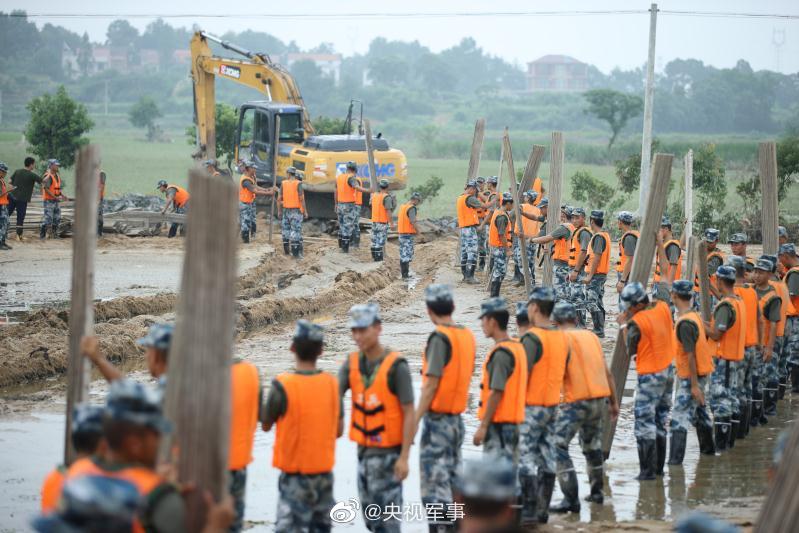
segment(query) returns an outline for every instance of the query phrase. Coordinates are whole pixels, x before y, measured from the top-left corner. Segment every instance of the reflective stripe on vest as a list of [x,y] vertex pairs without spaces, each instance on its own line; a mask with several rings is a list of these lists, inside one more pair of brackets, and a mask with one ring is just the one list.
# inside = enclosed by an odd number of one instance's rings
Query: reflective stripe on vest
[[[673,239],[664,243],[664,252],[671,245],[676,245],[680,250],[680,254],[676,264],[672,264],[667,260],[669,263],[669,274],[675,271],[673,279],[678,281],[681,277],[682,269],[682,250],[679,245],[680,245],[679,241]],[[652,281],[655,283],[659,282],[661,278],[660,261],[656,261],[655,273]]]
[[247,175],[242,175],[240,179],[239,196],[239,201],[243,203],[250,204],[255,200],[256,196],[255,192],[253,192],[245,188],[245,182],[249,181],[251,183],[255,186],[255,180],[251,177]]
[[334,466],[336,441],[339,417],[339,388],[336,378],[325,372],[311,375],[307,375],[291,372],[280,374],[276,379],[282,385],[286,395],[286,413],[277,420],[273,458],[273,466],[288,474],[297,474],[310,475],[331,472]]
[[[570,237],[554,240],[553,247],[552,257],[554,261],[570,262],[570,255],[569,249],[571,241]],[[575,232],[574,226],[570,223],[565,223],[563,224],[570,232],[570,236]]]
[[382,223],[386,224],[389,223],[389,218],[388,211],[385,207],[384,200],[387,195],[385,192],[377,192],[371,194],[370,198],[371,206],[371,220],[375,223]]
[[525,405],[549,406],[558,405],[560,398],[568,353],[568,343],[564,332],[560,330],[551,330],[533,327],[525,335],[536,335],[540,341],[542,348],[541,358],[535,364],[531,370],[528,369],[528,381],[525,394]]
[[740,297],[746,317],[746,324],[745,347],[749,347],[758,345],[758,299],[756,291],[751,286],[746,285],[742,286],[734,286],[734,292]]
[[176,191],[174,198],[174,205],[177,207],[184,207],[188,201],[190,196],[186,189],[183,188],[176,185],[170,184],[167,189],[174,188]]
[[348,184],[348,179],[354,175],[348,174],[340,174],[336,179],[336,187],[337,203],[354,203],[356,196],[355,197],[356,190]]
[[398,234],[416,234],[416,230],[412,224],[408,215],[408,212],[411,207],[414,207],[412,203],[408,202],[400,207],[398,214]]
[[479,224],[479,219],[477,209],[469,206],[467,203],[468,198],[471,196],[464,193],[458,197],[456,202],[458,226],[460,228],[475,226]]
[[[624,271],[627,261],[633,257],[631,256],[625,256],[623,244],[626,237],[632,235],[639,239],[639,232],[635,230],[631,230],[624,233],[618,243],[618,248],[619,256],[616,265],[616,271],[620,273]],[[637,245],[637,239],[636,241],[636,247]]]
[[651,307],[640,311],[633,316],[631,320],[638,326],[640,333],[636,359],[636,368],[639,375],[659,372],[667,368],[673,360],[675,352],[674,346],[673,323],[670,308],[665,302],[659,300]]
[[[601,232],[601,231],[594,234],[594,238],[598,235],[605,238],[605,246],[596,269],[595,274],[608,274],[610,267],[610,254],[611,244],[610,235],[606,232]],[[589,250],[586,261],[588,268],[590,268],[592,257],[596,255],[593,249],[594,239],[592,236],[589,246]]]
[[49,177],[52,179],[48,188],[42,187],[43,200],[56,200],[62,195],[61,186],[61,179],[58,173],[53,173],[48,170],[43,177],[43,182]]
[[[532,238],[539,235],[541,223],[521,215],[521,221],[524,232],[524,236],[527,238]],[[524,203],[521,206],[521,212],[534,216],[540,216],[540,209],[535,206],[528,203]],[[515,225],[515,232],[518,236],[520,232],[518,220]]]
[[352,352],[349,357],[349,383],[352,394],[352,408],[349,438],[362,446],[384,448],[400,446],[402,442],[402,435],[403,415],[398,397],[389,390],[387,376],[391,367],[399,355],[397,352],[392,352],[385,357],[376,371],[376,375],[371,385],[367,389],[364,385],[359,366],[359,352]]
[[777,327],[777,337],[782,337],[784,336],[787,318],[790,314],[795,312],[787,287],[784,282],[775,280],[770,280],[769,283],[775,290],[781,299],[782,303],[781,308],[781,317]]
[[508,213],[501,209],[496,209],[493,213],[489,226],[489,246],[496,247],[501,247],[502,243],[500,240],[500,235],[496,223],[498,217],[503,216],[507,218],[507,222],[504,234],[505,234],[505,247],[509,248],[512,246],[511,233],[511,222]]
[[62,464],[54,469],[48,474],[43,483],[41,489],[41,512],[45,514],[53,512],[57,510],[58,505],[62,491],[66,473],[66,469]]
[[714,347],[711,340],[707,338],[703,322],[697,312],[693,311],[689,311],[678,319],[675,325],[675,337],[674,341],[676,350],[676,355],[675,359],[678,377],[681,379],[690,379],[690,370],[688,358],[688,354],[684,351],[683,345],[676,336],[676,332],[680,324],[685,321],[694,323],[698,330],[698,336],[695,348],[695,358],[697,374],[699,377],[709,375],[714,369],[713,361]]
[[289,179],[281,182],[282,207],[285,209],[301,209],[301,205],[299,191],[299,187],[300,181],[296,179]]
[[[789,296],[793,306],[794,312],[793,314],[789,313],[789,316],[795,316],[799,315],[799,295],[791,296],[789,292]],[[784,275],[783,280],[787,288],[788,277],[791,275],[799,275],[799,266],[796,266],[789,269]]]
[[739,361],[743,360],[745,347],[746,329],[746,314],[741,300],[736,298],[725,297],[717,304],[716,308],[726,302],[732,307],[734,322],[727,331],[722,332],[721,338],[717,341],[716,352],[716,356],[726,360],[735,361]]
[[[451,349],[450,361],[444,367],[439,380],[439,384],[430,406],[430,411],[437,413],[454,414],[459,414],[464,412],[466,408],[470,382],[474,369],[476,341],[471,329],[460,327],[438,325],[436,331],[445,336]],[[428,363],[423,351],[422,359],[423,365],[422,369],[423,383],[428,380],[426,373]]]
[[478,418],[483,419],[487,402],[490,392],[489,376],[487,371],[488,363],[498,348],[503,348],[512,354],[514,361],[514,368],[505,385],[502,397],[491,421],[493,423],[511,423],[516,424],[521,423],[524,419],[525,396],[527,381],[527,360],[524,349],[519,341],[507,340],[496,344],[484,361],[482,371],[482,375],[480,387],[480,401],[478,409]]
[[257,368],[251,362],[241,361],[234,363],[231,367],[231,390],[232,394],[231,405],[230,436],[228,463],[228,470],[238,470],[247,466],[253,459],[252,453],[255,433],[258,421],[260,382]]
[[571,236],[570,248],[569,253],[569,266],[573,268],[577,266],[577,260],[581,250],[579,239],[580,235],[584,232],[588,232],[590,236],[591,233],[590,229],[584,226],[583,226],[574,230]]
[[566,366],[563,386],[566,403],[570,403],[578,401],[610,397],[610,388],[607,378],[603,351],[600,340],[593,332],[576,329],[565,331],[570,347],[570,354]]

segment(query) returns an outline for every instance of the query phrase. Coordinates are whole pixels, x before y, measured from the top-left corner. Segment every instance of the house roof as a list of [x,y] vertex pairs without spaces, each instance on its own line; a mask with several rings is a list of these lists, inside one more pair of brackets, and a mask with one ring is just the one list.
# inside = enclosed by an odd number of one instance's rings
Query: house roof
[[572,57],[564,55],[546,55],[528,63],[528,65],[537,64],[576,64],[580,65],[584,64],[584,63]]

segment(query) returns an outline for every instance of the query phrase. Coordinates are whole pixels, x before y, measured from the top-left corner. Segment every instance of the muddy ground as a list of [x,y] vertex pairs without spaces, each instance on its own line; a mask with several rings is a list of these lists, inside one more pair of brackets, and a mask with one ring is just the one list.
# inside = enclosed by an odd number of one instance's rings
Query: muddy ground
[[[295,318],[308,317],[326,326],[326,349],[319,366],[334,373],[353,346],[343,317],[351,304],[371,300],[379,302],[383,311],[385,343],[408,357],[418,392],[422,350],[430,329],[421,293],[431,281],[456,285],[456,320],[474,328],[478,339],[478,363],[491,347],[478,328],[479,303],[485,298],[484,286],[461,286],[453,259],[458,243],[452,236],[417,245],[411,284],[399,280],[397,244],[389,243],[386,263],[371,263],[366,235],[361,249],[348,256],[338,253],[334,239],[320,234],[306,242],[306,258],[300,263],[275,254],[262,230],[253,244],[240,250],[236,354],[257,364],[265,384],[293,364],[288,348]],[[0,314],[7,312],[19,323],[0,327],[0,448],[3,458],[0,473],[0,531],[22,530],[38,505],[38,487],[45,473],[60,460],[63,436],[63,405],[65,356],[71,241],[25,242],[0,258],[2,276]],[[670,469],[663,480],[638,484],[634,479],[638,466],[632,427],[631,408],[634,374],[629,375],[615,445],[607,466],[607,498],[604,506],[584,505],[579,517],[553,517],[552,530],[610,531],[615,530],[662,531],[670,529],[674,519],[690,509],[699,509],[745,526],[753,521],[762,502],[773,443],[781,428],[793,417],[792,399],[780,404],[780,416],[767,426],[755,430],[731,452],[716,458],[699,457],[694,436],[690,436],[684,467]],[[153,321],[172,317],[180,273],[182,242],[163,238],[137,239],[105,238],[98,247],[97,290],[97,329],[104,351],[138,379],[146,381],[141,354],[133,343]],[[270,531],[275,517],[277,473],[271,466],[273,433],[257,432],[254,464],[249,468],[247,519],[254,531]],[[355,448],[345,437],[338,440],[335,493],[337,501],[357,497]],[[470,444],[476,421],[477,382],[475,378],[466,419],[467,431],[464,457],[478,457],[481,451]],[[615,337],[616,294],[610,279],[604,304],[609,311],[605,349],[609,359]],[[420,502],[417,466],[403,487],[406,504]],[[571,449],[579,474],[581,495],[588,491],[584,463],[576,441]],[[521,301],[524,292],[507,281],[502,294],[512,301]],[[102,402],[106,385],[96,379],[91,386],[92,401]],[[406,523],[403,531],[427,531],[421,523]],[[340,530],[362,531],[360,520]],[[415,446],[411,464],[418,465]]]

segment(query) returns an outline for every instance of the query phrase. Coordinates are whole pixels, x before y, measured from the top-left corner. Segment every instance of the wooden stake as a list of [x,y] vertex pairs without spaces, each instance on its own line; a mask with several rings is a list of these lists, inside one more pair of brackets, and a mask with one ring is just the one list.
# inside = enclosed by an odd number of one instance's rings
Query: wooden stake
[[799,467],[799,421],[794,421],[784,446],[783,456],[776,470],[773,482],[769,484],[769,489],[753,530],[756,533],[792,533],[799,518],[799,505],[797,505],[797,494],[799,494],[799,476],[795,475]]
[[485,128],[485,118],[481,118],[476,121],[474,131],[473,140],[471,148],[471,152],[467,174],[466,182],[467,182],[476,178],[478,174],[482,148],[484,140]]
[[226,180],[216,180],[197,170],[191,170],[188,178],[192,195],[192,208],[189,212],[181,286],[177,308],[177,321],[170,357],[165,412],[174,425],[174,449],[179,449],[177,460],[178,479],[183,483],[192,483],[196,488],[187,498],[187,531],[196,532],[201,530],[207,512],[203,494],[208,490],[217,501],[227,492],[227,467],[231,406],[231,377],[230,373],[235,325],[234,310],[236,287],[237,239],[230,239],[229,229],[235,225],[238,216],[236,186]]
[[369,119],[364,119],[365,139],[368,161],[369,174],[370,178],[370,191],[373,192],[377,191],[377,179],[373,142],[370,123]]
[[[565,145],[562,132],[556,131],[552,133],[550,165],[549,194],[549,205],[546,224],[547,224],[547,232],[551,233],[560,223],[561,210],[560,210],[565,152]],[[551,255],[552,245],[548,244],[543,246],[544,250],[544,257],[542,279],[542,285],[552,287],[553,277],[553,260]]]
[[545,152],[545,147],[542,145],[533,145],[530,153],[527,162],[523,175],[520,187],[521,192],[527,191],[531,188],[536,177]]
[[762,195],[762,221],[763,253],[773,255],[778,254],[778,239],[777,228],[779,223],[778,218],[778,199],[777,178],[776,145],[773,141],[759,143],[758,153]]
[[701,240],[691,235],[688,239],[686,247],[686,255],[687,255],[685,268],[682,273],[682,279],[692,281],[695,274],[697,250],[697,244]]
[[69,318],[69,353],[68,358],[64,464],[68,466],[75,460],[75,452],[71,440],[73,410],[77,404],[87,400],[90,378],[88,362],[81,354],[79,349],[81,338],[93,333],[94,315],[93,303],[94,295],[94,260],[97,236],[98,179],[99,175],[99,148],[94,145],[88,145],[78,150],[75,179],[75,203],[74,212],[71,292],[71,304]]
[[693,151],[689,150],[684,159],[685,174],[684,207],[686,221],[683,233],[687,238],[693,235],[693,155]]
[[529,266],[529,259],[527,255],[526,239],[523,232],[522,211],[519,200],[520,194],[516,187],[515,171],[513,162],[512,149],[509,137],[508,129],[506,126],[504,134],[503,143],[505,147],[508,173],[513,178],[510,180],[511,186],[511,193],[514,199],[515,225],[520,229],[518,237],[522,261],[522,265],[525,288],[525,294],[529,295],[531,291],[531,284]]
[[708,252],[704,240],[699,240],[696,244],[696,262],[700,293],[700,309],[703,320],[709,322],[711,317],[710,282],[707,260]]
[[658,10],[657,4],[653,3],[650,8],[650,19],[648,53],[644,108],[640,177],[639,206],[639,211],[642,221],[645,215],[646,204],[650,188],[651,156],[653,114],[654,80],[657,14]]
[[[656,234],[659,229],[662,216],[666,205],[673,158],[672,154],[656,154],[651,185],[644,217],[641,228],[640,235],[633,259],[629,281],[638,281],[646,286],[651,272],[656,249]],[[630,364],[630,354],[627,353],[622,330],[619,330],[611,363],[611,369],[616,385],[616,396],[621,401]],[[609,455],[616,427],[616,421],[611,421],[606,417],[603,426],[603,448],[606,459]]]
[[[280,116],[275,114],[275,130],[273,140],[273,153],[272,176],[272,184],[273,188],[277,188],[277,181],[279,149],[280,125]],[[273,241],[273,223],[275,216],[275,205],[277,201],[277,194],[275,190],[270,202],[270,212],[268,230],[268,239],[271,244]]]

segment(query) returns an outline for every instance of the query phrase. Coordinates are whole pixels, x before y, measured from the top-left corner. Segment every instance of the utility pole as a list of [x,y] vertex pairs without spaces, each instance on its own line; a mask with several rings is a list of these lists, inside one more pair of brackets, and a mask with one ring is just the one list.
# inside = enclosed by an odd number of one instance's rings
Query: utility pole
[[639,199],[639,212],[641,219],[644,219],[650,183],[651,152],[654,85],[655,50],[656,42],[657,4],[653,3],[650,9],[650,18],[649,41],[646,84],[645,93],[643,130],[641,160]]
[[105,80],[104,95],[104,114],[107,118],[108,114],[109,94],[109,84],[108,80]]
[[685,176],[684,203],[684,214],[686,221],[683,233],[686,237],[686,243],[688,237],[692,236],[693,232],[693,167],[693,152],[690,148],[684,159]]

